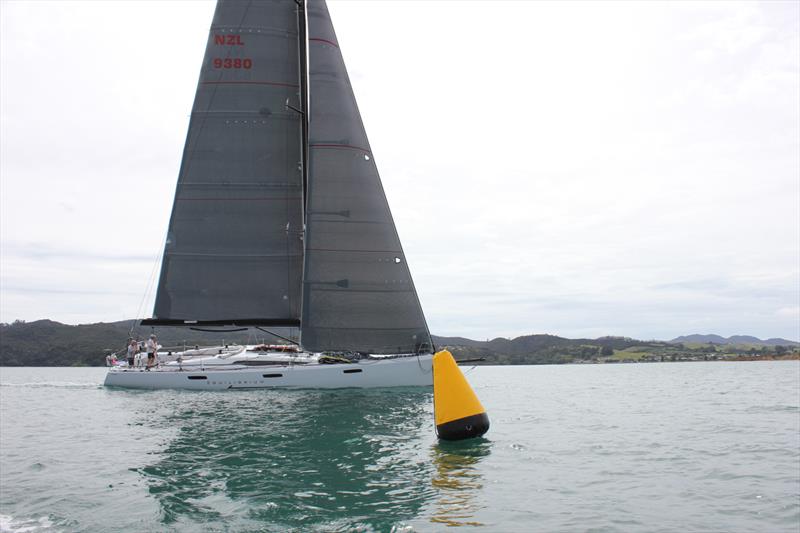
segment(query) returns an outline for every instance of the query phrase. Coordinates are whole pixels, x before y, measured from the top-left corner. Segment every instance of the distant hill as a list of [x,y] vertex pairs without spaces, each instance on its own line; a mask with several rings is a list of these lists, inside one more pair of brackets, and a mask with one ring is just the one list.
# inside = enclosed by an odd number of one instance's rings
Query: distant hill
[[478,341],[456,337],[444,337],[432,336],[437,349],[449,349],[457,359],[485,358],[484,364],[554,364],[569,363],[582,360],[587,361],[603,356],[608,357],[618,352],[638,346],[654,350],[665,349],[669,344],[659,341],[642,341],[626,337],[603,337],[596,339],[570,339],[547,334],[537,334],[517,337],[513,339],[497,338],[486,341]]
[[[684,360],[699,357],[703,360],[713,354],[739,354],[754,357],[785,354],[788,349],[800,344],[782,339],[759,340],[754,337],[737,336],[727,339],[717,336],[691,335],[674,339],[671,343],[659,341],[643,341],[625,337],[603,337],[595,339],[571,339],[545,334],[518,336],[513,339],[501,338],[479,341],[461,337],[432,337],[437,349],[448,348],[457,359],[484,358],[483,364],[551,364],[604,361],[613,362],[640,360]],[[132,320],[116,322],[79,325],[66,325],[48,319],[32,322],[17,321],[11,324],[0,324],[0,366],[100,366],[105,364],[105,354],[122,349],[133,324]],[[160,343],[166,348],[182,349],[184,345],[218,345],[224,343],[252,344],[281,342],[260,331],[229,332],[204,332],[183,328],[161,327],[156,329]],[[150,328],[140,328],[134,334],[142,340],[150,333]],[[289,335],[286,330],[277,330],[278,334]]]
[[781,338],[771,338],[766,340],[762,340],[756,337],[743,335],[737,335],[726,338],[715,334],[690,334],[692,335],[681,336],[671,340],[670,343],[701,343],[706,344],[710,343],[722,345],[737,344],[757,345],[768,346],[800,346],[799,342],[789,340]]
[[[123,349],[134,320],[80,325],[67,325],[49,320],[40,320],[32,322],[17,321],[11,324],[0,324],[0,366],[104,366],[106,353]],[[161,345],[167,347],[183,347],[184,340],[188,346],[208,344],[259,342],[269,336],[259,333],[257,338],[245,332],[225,333],[206,333],[183,328],[162,327],[156,330]],[[138,328],[137,337],[143,339],[150,334],[150,328]],[[269,338],[269,342],[274,342],[274,338]]]

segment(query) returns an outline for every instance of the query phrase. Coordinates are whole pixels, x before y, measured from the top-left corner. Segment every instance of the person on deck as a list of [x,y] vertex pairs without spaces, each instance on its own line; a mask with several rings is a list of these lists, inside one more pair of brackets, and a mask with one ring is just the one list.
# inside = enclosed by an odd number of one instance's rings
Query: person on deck
[[156,335],[152,334],[148,340],[146,344],[147,358],[147,363],[146,370],[150,370],[151,367],[155,365],[158,346]]
[[138,344],[133,338],[129,338],[128,340],[127,353],[127,357],[128,367],[133,369],[135,362],[135,357],[138,351]]
[[145,358],[145,354],[143,351],[144,347],[144,343],[136,341],[136,348],[135,346],[136,351],[134,359],[135,361],[135,367],[140,368],[144,367]]

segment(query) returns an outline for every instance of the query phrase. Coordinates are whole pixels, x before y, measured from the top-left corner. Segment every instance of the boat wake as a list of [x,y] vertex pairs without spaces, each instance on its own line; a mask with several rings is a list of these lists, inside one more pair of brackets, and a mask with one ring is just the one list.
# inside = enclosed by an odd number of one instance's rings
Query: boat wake
[[53,381],[51,382],[26,382],[20,383],[0,382],[0,387],[29,388],[44,388],[67,389],[98,389],[102,388],[102,384],[85,382],[59,382]]
[[47,516],[34,519],[18,519],[8,515],[0,514],[0,533],[22,533],[45,532],[50,532],[61,531],[55,528],[54,524]]

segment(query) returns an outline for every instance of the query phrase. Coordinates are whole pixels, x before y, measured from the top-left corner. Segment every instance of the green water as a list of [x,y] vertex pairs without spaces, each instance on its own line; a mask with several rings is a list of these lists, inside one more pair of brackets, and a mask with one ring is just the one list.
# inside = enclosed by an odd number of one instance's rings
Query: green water
[[467,374],[491,416],[492,427],[484,440],[439,444],[434,437],[431,391],[425,389],[314,391],[131,391],[102,388],[103,369],[0,369],[0,531],[440,531],[457,527],[488,531],[795,531],[800,527],[800,365],[792,362],[701,363],[598,366],[483,367]]

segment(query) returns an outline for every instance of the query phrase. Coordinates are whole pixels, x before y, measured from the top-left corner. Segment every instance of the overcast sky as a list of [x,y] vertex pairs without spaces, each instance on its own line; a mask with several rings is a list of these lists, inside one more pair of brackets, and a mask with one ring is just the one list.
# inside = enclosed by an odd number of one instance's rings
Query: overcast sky
[[[329,6],[370,141],[429,325],[434,334],[486,338],[544,332],[570,337],[610,335],[666,339],[693,332],[800,338],[800,3],[793,1],[756,3],[331,1]],[[51,319],[75,324],[151,315],[153,290],[141,304],[163,244],[188,121],[214,3],[185,1],[0,1],[0,89],[2,120],[0,139],[0,321]]]

